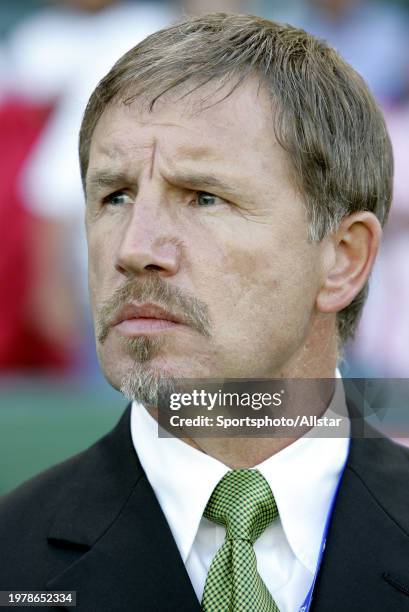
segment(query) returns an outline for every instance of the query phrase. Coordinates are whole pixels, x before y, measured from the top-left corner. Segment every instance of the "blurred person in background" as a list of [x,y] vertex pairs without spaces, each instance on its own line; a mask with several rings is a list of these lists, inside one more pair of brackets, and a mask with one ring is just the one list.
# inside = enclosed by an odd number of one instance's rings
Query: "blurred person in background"
[[290,20],[314,35],[327,41],[343,55],[346,59],[365,79],[374,95],[383,107],[392,105],[400,100],[405,93],[407,85],[406,77],[409,67],[409,20],[407,11],[396,2],[383,0],[291,0],[287,3],[277,2],[266,2],[262,1],[256,4],[264,13],[282,21]]
[[[130,46],[170,20],[172,12],[165,6],[143,2],[123,2],[119,0],[65,0],[31,15],[11,32],[3,47],[8,66],[4,87],[8,99],[17,100],[23,120],[13,135],[13,143],[21,149],[25,138],[22,126],[34,107],[51,109],[31,143],[12,172],[9,164],[2,167],[8,175],[0,190],[6,204],[9,222],[12,217],[20,234],[9,235],[10,252],[2,256],[3,280],[0,290],[4,295],[1,308],[8,313],[8,319],[0,338],[0,370],[64,371],[68,373],[92,372],[95,360],[84,297],[86,284],[85,262],[86,252],[83,228],[83,196],[78,174],[78,163],[75,155],[77,135],[85,102],[98,81],[117,58]],[[20,286],[25,277],[26,288],[16,292],[15,257],[10,251],[19,251],[19,261],[24,257],[25,267],[20,266]],[[17,195],[19,205],[11,201],[10,184]],[[4,134],[11,129],[4,111]],[[25,219],[32,220],[29,231]],[[6,205],[1,208],[6,218]],[[34,336],[42,342],[34,342]]]
[[198,15],[215,11],[237,12],[250,13],[254,12],[255,6],[253,0],[179,0],[179,10],[181,10],[187,14],[192,15]]
[[[2,232],[0,266],[0,372],[7,373],[26,370],[62,372],[71,364],[71,342],[55,334],[52,338],[42,323],[44,312],[39,317],[35,305],[35,297],[48,267],[39,262],[39,249],[43,246],[40,237],[44,235],[44,223],[28,210],[19,190],[19,181],[21,169],[46,122],[51,110],[50,105],[31,102],[12,95],[3,88],[3,96],[0,102],[0,134],[4,144],[0,150],[0,227]],[[65,326],[69,324],[68,312],[64,306],[61,314],[66,317]]]
[[384,108],[400,101],[406,90],[406,75],[409,69],[409,21],[407,13],[394,2],[382,0],[309,0],[310,11],[305,24],[307,30],[327,40],[362,74],[376,98]]

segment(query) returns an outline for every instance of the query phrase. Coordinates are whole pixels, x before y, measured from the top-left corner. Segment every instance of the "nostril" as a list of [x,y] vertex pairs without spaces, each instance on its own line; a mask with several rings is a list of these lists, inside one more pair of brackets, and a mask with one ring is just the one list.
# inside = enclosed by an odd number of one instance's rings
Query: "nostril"
[[161,270],[164,269],[160,266],[154,264],[150,264],[146,266],[145,265],[145,270]]
[[115,267],[116,271],[117,271],[121,274],[126,275],[127,273],[126,269],[122,266],[120,264],[116,264]]

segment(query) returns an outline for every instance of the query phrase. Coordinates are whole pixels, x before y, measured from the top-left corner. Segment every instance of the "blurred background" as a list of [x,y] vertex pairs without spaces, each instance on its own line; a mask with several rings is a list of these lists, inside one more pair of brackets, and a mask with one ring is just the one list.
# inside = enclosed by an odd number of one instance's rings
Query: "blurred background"
[[149,1],[93,0],[1,0],[0,7],[0,245],[0,495],[33,474],[88,446],[115,423],[127,402],[105,382],[98,368],[87,298],[86,249],[83,225],[83,202],[77,157],[77,139],[82,113],[91,91],[120,55],[149,34],[185,14],[222,10],[252,13],[300,26],[331,43],[363,75],[384,111],[394,148],[396,169],[394,201],[380,256],[372,277],[369,296],[356,338],[348,345],[341,371],[349,377],[409,378],[409,182],[405,179],[409,166],[409,0],[153,0]]

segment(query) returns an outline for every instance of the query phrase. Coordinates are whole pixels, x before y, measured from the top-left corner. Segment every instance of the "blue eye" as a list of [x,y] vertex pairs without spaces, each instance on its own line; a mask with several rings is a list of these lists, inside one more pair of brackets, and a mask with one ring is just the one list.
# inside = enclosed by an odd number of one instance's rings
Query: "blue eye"
[[105,203],[103,204],[108,204],[114,206],[120,206],[129,202],[131,199],[129,195],[122,191],[118,191],[111,194],[104,198],[103,202]]
[[219,199],[218,197],[206,192],[198,192],[197,195],[197,202],[199,206],[210,206],[215,204]]

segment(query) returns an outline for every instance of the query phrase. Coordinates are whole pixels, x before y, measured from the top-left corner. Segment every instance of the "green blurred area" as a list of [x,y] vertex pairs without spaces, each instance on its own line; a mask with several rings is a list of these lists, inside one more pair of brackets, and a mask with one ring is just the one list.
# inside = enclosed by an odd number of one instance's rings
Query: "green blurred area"
[[0,495],[4,494],[32,476],[86,448],[111,429],[119,419],[125,408],[127,403],[124,397],[112,389],[107,383],[87,384],[76,381],[69,382],[52,379],[14,379],[12,380],[0,380]]

